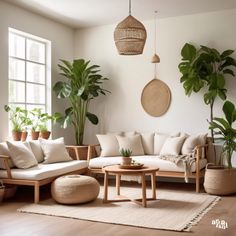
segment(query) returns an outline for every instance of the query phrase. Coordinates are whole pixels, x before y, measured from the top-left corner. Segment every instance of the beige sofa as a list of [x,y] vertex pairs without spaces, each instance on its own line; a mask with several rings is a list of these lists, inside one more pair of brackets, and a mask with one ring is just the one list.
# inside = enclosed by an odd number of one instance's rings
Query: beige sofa
[[1,150],[6,147],[5,143],[1,143],[0,162],[0,179],[2,179],[5,184],[23,185],[34,186],[34,202],[38,203],[40,199],[40,186],[47,184],[51,182],[59,176],[71,173],[82,174],[87,173],[88,167],[88,162],[85,160],[80,160],[80,150],[88,147],[74,146],[66,146],[66,148],[73,158],[71,161],[45,164],[41,162],[37,165],[26,169],[20,169],[13,166],[12,161],[7,149]]
[[[137,153],[137,142],[135,147],[133,146],[137,154],[132,155],[132,159],[139,163],[149,166],[158,167],[159,171],[155,174],[158,176],[167,177],[182,178],[186,178],[186,172],[184,167],[184,163],[180,161],[177,165],[171,161],[161,159],[161,156],[157,149],[159,148],[159,152],[165,145],[165,149],[172,148],[165,144],[167,138],[165,142],[159,140],[156,133],[152,133],[118,132],[114,134],[108,134],[108,136],[102,135],[97,135],[100,144],[96,145],[90,147],[89,162],[89,169],[90,173],[102,173],[102,167],[113,165],[120,164],[122,158],[117,150],[113,152],[111,149],[109,151],[107,146],[115,145],[115,137],[119,139],[118,135],[119,136],[128,137],[121,140],[117,140],[117,147],[114,146],[114,148],[128,148],[132,149],[132,145],[135,143],[130,144],[133,135],[139,135],[141,142],[138,146],[142,145],[143,151],[141,154]],[[190,136],[186,135],[186,137],[182,139],[180,138],[176,138],[183,141],[178,147],[178,155],[182,154],[181,151],[183,151],[187,144],[191,144],[190,146],[192,155],[194,158],[189,169],[188,178],[195,179],[196,187],[196,192],[200,192],[200,180],[204,175],[205,171],[204,170],[208,162],[208,147],[211,142],[211,138],[206,138],[206,135],[200,135],[200,136],[205,138],[205,142],[198,142],[195,137],[198,137],[199,135],[194,135]],[[173,136],[167,135],[170,141],[172,137],[180,137],[180,134],[174,134]],[[98,155],[97,147],[101,147],[101,154]],[[105,155],[102,149],[105,147]],[[169,153],[173,154],[173,150]],[[161,148],[161,142],[163,143]],[[109,156],[109,153],[113,155]]]

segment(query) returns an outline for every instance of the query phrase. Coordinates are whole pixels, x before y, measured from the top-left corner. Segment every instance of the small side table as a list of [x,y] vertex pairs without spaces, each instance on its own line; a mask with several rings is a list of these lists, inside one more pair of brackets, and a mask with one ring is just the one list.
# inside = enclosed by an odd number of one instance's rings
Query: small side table
[[[104,173],[104,195],[103,202],[106,203],[113,202],[117,202],[132,201],[138,204],[140,204],[144,207],[147,207],[147,201],[150,200],[156,200],[156,173],[159,169],[160,168],[144,167],[141,169],[123,169],[119,168],[119,165],[112,165],[114,166],[109,166],[105,167],[102,169]],[[116,191],[119,198],[120,196],[120,183],[121,175],[140,176],[141,176],[142,188],[142,198],[138,199],[128,199],[130,198],[114,199],[108,200],[108,176],[114,174],[112,175],[116,175]],[[146,183],[145,176],[147,175],[151,175],[152,196],[151,198],[147,198],[146,195]]]

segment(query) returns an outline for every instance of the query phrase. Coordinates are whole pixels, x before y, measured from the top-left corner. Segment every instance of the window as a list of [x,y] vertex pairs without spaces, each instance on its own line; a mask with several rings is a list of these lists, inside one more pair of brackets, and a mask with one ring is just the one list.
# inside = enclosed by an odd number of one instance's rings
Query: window
[[42,111],[51,114],[51,43],[50,41],[44,39],[10,28],[9,29],[9,100],[9,105],[18,106],[28,110],[32,110],[34,108],[42,108]]

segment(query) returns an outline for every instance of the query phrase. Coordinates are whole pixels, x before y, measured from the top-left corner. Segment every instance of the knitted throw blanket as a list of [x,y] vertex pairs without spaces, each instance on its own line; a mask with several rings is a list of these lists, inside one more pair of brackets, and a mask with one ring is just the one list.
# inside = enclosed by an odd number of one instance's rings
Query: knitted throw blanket
[[175,163],[177,166],[181,164],[182,163],[184,168],[185,178],[185,182],[188,183],[188,177],[190,173],[191,175],[191,167],[194,162],[195,162],[195,158],[193,154],[189,154],[187,155],[163,155],[159,156],[160,159],[169,161]]

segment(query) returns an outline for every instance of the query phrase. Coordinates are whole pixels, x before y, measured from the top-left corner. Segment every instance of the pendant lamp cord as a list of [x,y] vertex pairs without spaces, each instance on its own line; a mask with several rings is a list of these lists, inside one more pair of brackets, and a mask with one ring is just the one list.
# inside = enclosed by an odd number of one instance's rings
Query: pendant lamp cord
[[129,15],[131,15],[131,0],[129,0]]
[[[155,11],[155,19],[154,24],[155,28],[154,33],[155,33],[154,38],[154,45],[155,55],[156,53],[156,25],[157,15],[157,11]],[[156,80],[157,76],[157,63],[154,63],[154,77]]]
[[154,40],[154,44],[155,54],[156,52],[156,42],[157,44],[156,39],[156,27],[157,15],[157,11],[155,11],[155,23],[154,21],[155,28],[154,33],[155,31]]

